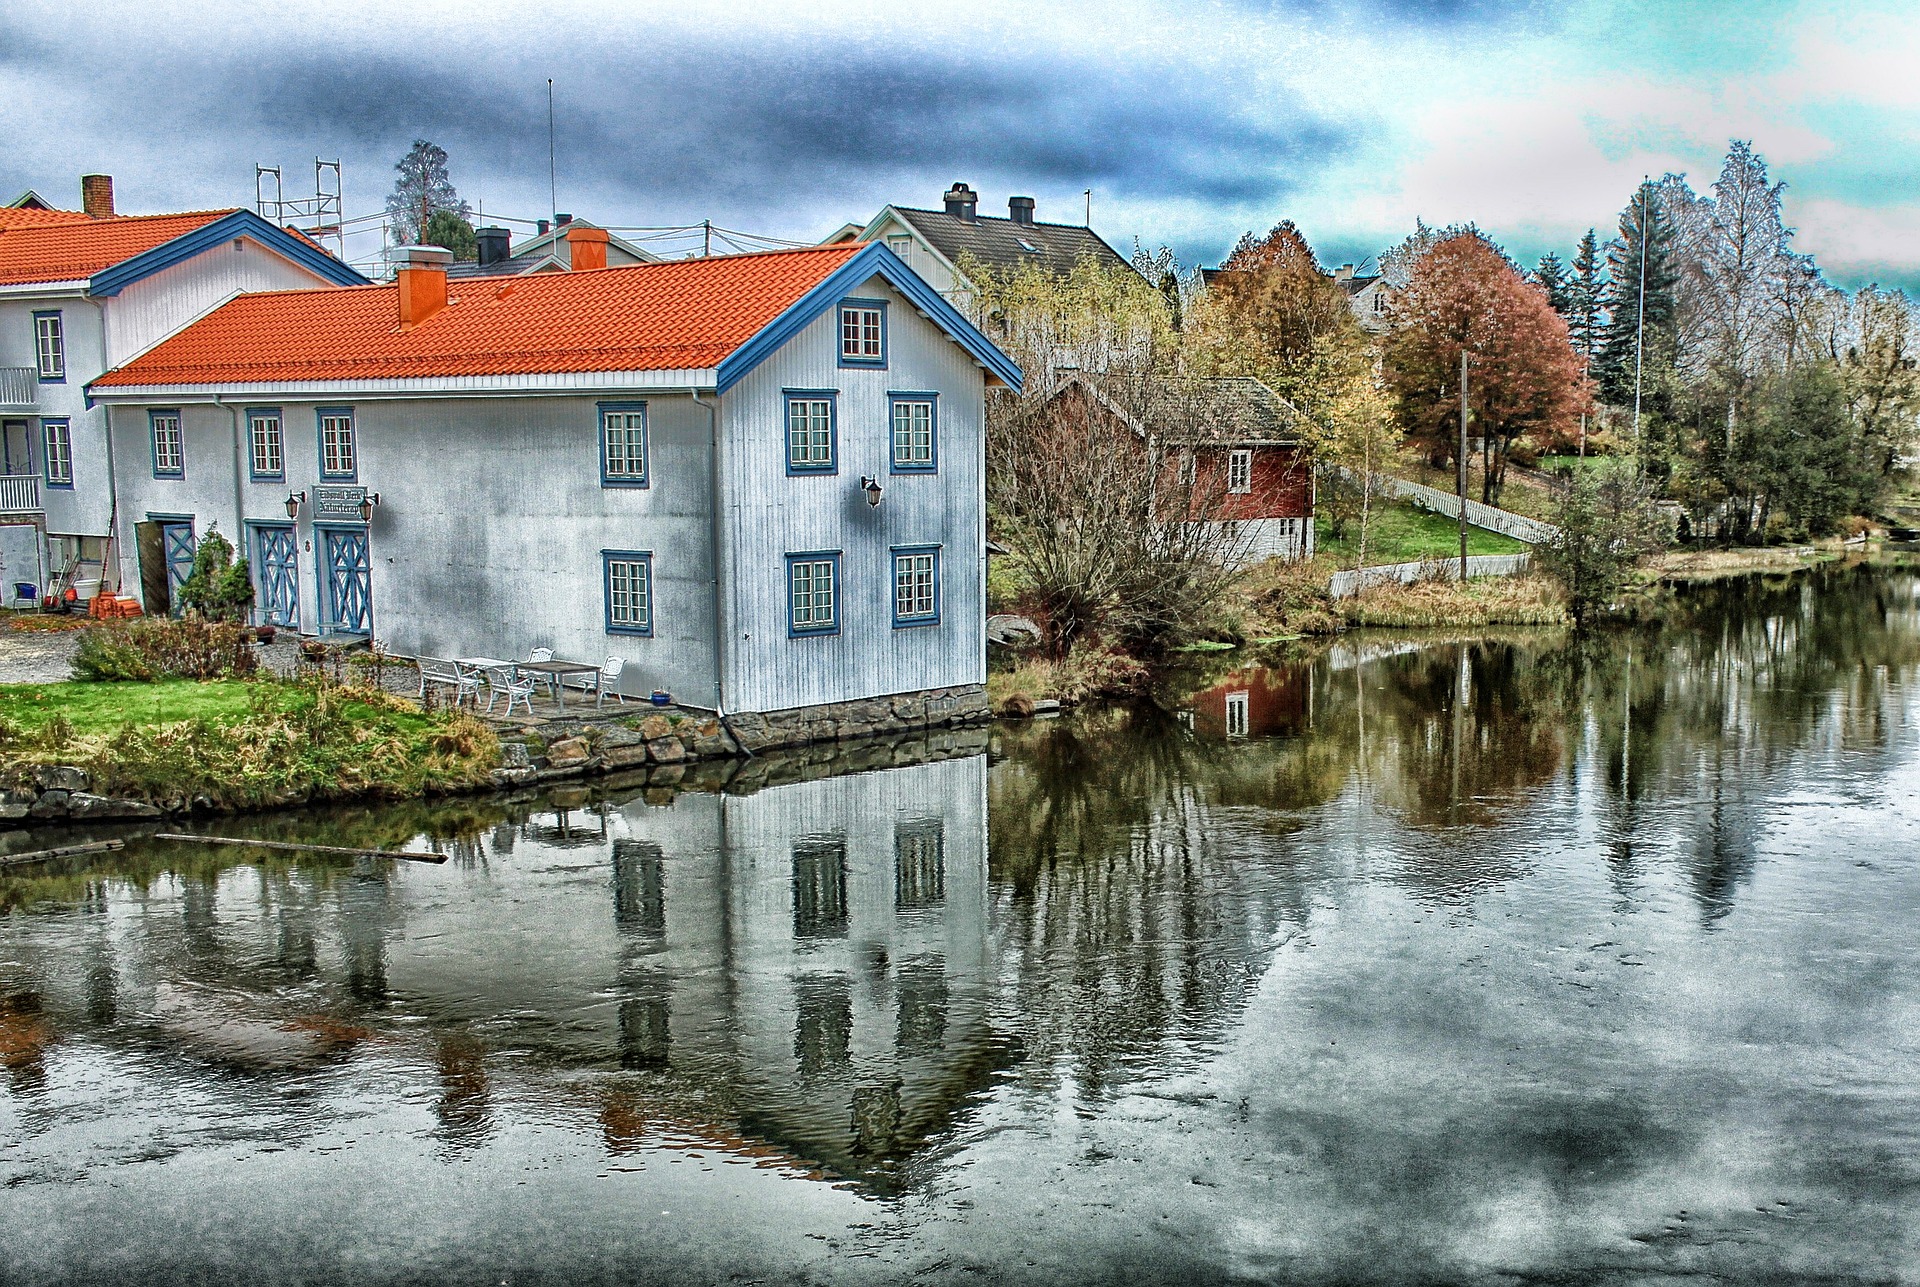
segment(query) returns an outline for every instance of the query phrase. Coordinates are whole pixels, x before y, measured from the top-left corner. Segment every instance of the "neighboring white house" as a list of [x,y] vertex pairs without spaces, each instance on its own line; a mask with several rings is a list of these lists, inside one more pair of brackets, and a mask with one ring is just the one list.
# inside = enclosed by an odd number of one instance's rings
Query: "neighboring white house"
[[563,271],[659,262],[659,257],[639,246],[611,234],[591,222],[562,213],[554,226],[541,219],[536,235],[513,245],[508,228],[487,225],[476,229],[477,260],[455,263],[448,268],[450,278]]
[[1362,329],[1374,334],[1384,333],[1390,326],[1391,293],[1383,275],[1376,273],[1356,273],[1354,264],[1341,264],[1331,276],[1347,297],[1349,306]]
[[62,576],[79,581],[84,594],[99,579],[115,503],[105,412],[88,403],[84,387],[105,370],[128,360],[241,292],[364,284],[364,278],[305,239],[244,210],[141,216],[116,215],[109,176],[84,176],[85,211],[52,211],[30,193],[0,212],[0,564],[0,591],[14,603],[16,584],[33,583],[43,594]]
[[1007,217],[979,214],[977,193],[967,184],[957,182],[944,194],[942,210],[888,205],[863,225],[846,224],[823,243],[882,242],[952,303],[966,311],[971,293],[958,265],[969,258],[1000,271],[1013,271],[1029,263],[1063,277],[1085,258],[1105,266],[1127,267],[1127,261],[1087,226],[1038,222],[1032,197],[1010,196]]
[[984,399],[989,384],[1020,385],[1021,371],[884,245],[851,245],[558,273],[448,280],[445,250],[413,247],[392,285],[242,296],[90,386],[109,415],[122,492],[123,578],[162,611],[198,538],[215,524],[252,558],[261,618],[314,634],[373,636],[407,656],[521,658],[540,645],[571,659],[624,658],[626,691],[669,690],[688,704],[767,713],[895,694],[976,688],[984,682]]

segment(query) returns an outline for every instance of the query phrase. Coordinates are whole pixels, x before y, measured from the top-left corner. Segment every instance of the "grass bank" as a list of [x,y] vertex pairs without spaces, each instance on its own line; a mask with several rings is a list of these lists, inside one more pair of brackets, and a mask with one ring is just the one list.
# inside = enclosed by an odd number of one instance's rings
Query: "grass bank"
[[293,680],[166,680],[153,683],[66,683],[0,686],[0,775],[10,787],[27,783],[39,765],[71,765],[90,773],[95,794],[168,805],[194,801],[228,810],[281,806],[304,801],[362,798],[397,799],[472,789],[486,785],[501,756],[498,740],[489,728],[466,711],[424,713],[414,703],[368,688],[311,676]]
[[1688,549],[1667,551],[1649,562],[1644,572],[1651,578],[1670,581],[1709,580],[1758,572],[1792,571],[1840,558],[1846,551],[1836,539],[1812,545],[1720,549]]
[[[1370,519],[1366,552],[1368,566],[1457,556],[1459,552],[1458,520],[1419,509],[1403,502],[1387,502],[1374,508]],[[1352,568],[1359,557],[1358,521],[1349,521],[1341,538],[1333,539],[1326,534],[1329,529],[1322,525],[1318,548],[1321,558],[1332,560],[1340,568]],[[1522,553],[1529,547],[1516,539],[1470,526],[1467,531],[1469,556]]]

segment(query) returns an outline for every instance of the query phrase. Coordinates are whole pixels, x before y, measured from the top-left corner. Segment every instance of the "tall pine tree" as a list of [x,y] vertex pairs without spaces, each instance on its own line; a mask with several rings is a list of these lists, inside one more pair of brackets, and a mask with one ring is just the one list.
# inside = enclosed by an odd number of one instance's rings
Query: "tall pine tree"
[[1549,252],[1540,258],[1533,279],[1545,291],[1550,306],[1565,319],[1569,316],[1569,282],[1565,266],[1557,253]]
[[1595,230],[1589,229],[1579,242],[1567,284],[1569,305],[1564,314],[1568,320],[1571,339],[1586,369],[1592,367],[1604,335],[1607,282]]
[[1661,207],[1657,184],[1646,181],[1620,216],[1618,237],[1608,246],[1607,264],[1610,282],[1606,303],[1610,316],[1592,370],[1604,402],[1628,408],[1634,405],[1637,367],[1650,372],[1657,366],[1671,365],[1674,347],[1676,269],[1672,227]]

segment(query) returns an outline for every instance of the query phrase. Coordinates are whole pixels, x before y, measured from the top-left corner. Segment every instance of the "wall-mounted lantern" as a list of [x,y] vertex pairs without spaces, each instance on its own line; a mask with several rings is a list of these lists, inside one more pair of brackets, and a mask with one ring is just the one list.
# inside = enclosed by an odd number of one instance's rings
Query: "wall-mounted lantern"
[[374,508],[382,502],[379,492],[365,494],[359,503],[358,510],[363,523],[370,523]]
[[300,507],[307,500],[307,493],[303,490],[297,493],[290,490],[284,502],[287,515],[290,520],[297,518]]
[[877,508],[881,502],[883,489],[876,478],[869,476],[862,476],[860,480],[860,487],[864,490],[869,506]]

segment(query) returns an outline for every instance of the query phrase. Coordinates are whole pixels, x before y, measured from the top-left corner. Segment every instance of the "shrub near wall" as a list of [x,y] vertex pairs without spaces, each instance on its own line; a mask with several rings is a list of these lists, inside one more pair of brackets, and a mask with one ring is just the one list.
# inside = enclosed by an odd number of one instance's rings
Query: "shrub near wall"
[[91,627],[81,634],[72,664],[74,679],[84,682],[152,682],[163,679],[245,678],[258,672],[258,660],[243,627],[236,624],[196,619],[178,620],[143,620],[124,625]]

